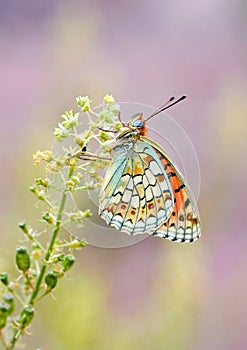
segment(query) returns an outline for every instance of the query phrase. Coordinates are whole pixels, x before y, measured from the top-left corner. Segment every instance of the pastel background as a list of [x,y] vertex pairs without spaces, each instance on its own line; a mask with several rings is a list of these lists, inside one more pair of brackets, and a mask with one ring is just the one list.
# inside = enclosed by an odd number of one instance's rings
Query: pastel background
[[[241,0],[163,1],[100,0],[70,1],[54,0],[30,1],[0,0],[0,167],[0,270],[14,271],[14,249],[21,236],[16,224],[23,218],[29,219],[38,214],[33,205],[34,199],[27,189],[35,176],[42,175],[41,170],[32,166],[32,153],[38,149],[50,148],[52,140],[52,131],[63,111],[75,107],[75,96],[88,94],[98,105],[105,93],[112,93],[118,101],[127,101],[159,106],[168,96],[186,94],[190,98],[169,112],[185,130],[197,151],[202,175],[199,204],[204,230],[202,238],[193,245],[180,245],[156,238],[149,239],[127,248],[117,249],[103,249],[89,246],[77,255],[77,265],[56,291],[56,301],[48,298],[40,303],[32,331],[33,337],[25,337],[27,349],[60,350],[152,349],[159,350],[245,350],[247,346],[247,276],[246,188],[247,106],[247,39],[247,3]],[[152,130],[166,128],[165,118],[152,119]]]

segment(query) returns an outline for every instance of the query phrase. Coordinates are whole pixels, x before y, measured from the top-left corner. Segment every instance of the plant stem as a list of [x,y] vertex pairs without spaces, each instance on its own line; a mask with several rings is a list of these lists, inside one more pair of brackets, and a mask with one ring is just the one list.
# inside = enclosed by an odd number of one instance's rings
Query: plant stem
[[[61,223],[66,200],[67,196],[67,189],[66,187],[63,191],[63,192],[58,213],[57,216],[55,227],[53,231],[52,235],[45,257],[44,262],[42,266],[37,280],[29,301],[29,305],[33,305],[38,294],[40,289],[40,287],[44,277],[47,265],[46,263],[50,258],[57,237],[60,229],[61,227]],[[16,329],[10,342],[10,346],[9,349],[14,349],[16,343],[22,333],[19,329]],[[71,166],[69,170],[68,179],[68,180],[72,177],[74,170],[75,166]]]
[[[61,226],[61,222],[65,205],[67,194],[67,189],[65,188],[63,192],[61,201],[58,213],[54,231],[53,232],[50,243],[45,256],[45,262],[42,267],[38,278],[33,292],[29,301],[29,304],[33,304],[37,295],[44,276],[45,271],[47,266],[46,263],[50,258],[53,248],[55,242],[59,231]],[[68,180],[70,179],[73,174],[74,170],[74,166],[71,166],[69,172],[68,176]]]
[[56,239],[61,226],[61,221],[65,204],[66,199],[67,195],[67,190],[65,189],[63,193],[57,218],[55,228],[53,232],[51,240],[45,256],[45,262],[42,267],[38,278],[33,292],[29,301],[30,306],[34,303],[35,299],[36,298],[45,273],[46,267],[47,267],[46,263],[50,258],[53,248]]

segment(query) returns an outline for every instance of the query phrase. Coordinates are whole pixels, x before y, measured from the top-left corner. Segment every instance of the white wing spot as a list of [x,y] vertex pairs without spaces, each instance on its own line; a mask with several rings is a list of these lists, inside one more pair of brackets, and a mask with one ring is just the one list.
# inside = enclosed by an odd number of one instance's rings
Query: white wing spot
[[148,217],[147,222],[147,227],[150,226],[151,226],[155,225],[157,221],[155,217]]
[[148,168],[146,171],[146,175],[149,182],[152,186],[154,186],[156,182],[156,180],[154,176],[150,170]]
[[137,209],[138,208],[140,203],[139,198],[138,196],[132,196],[131,202],[130,206],[133,208]]
[[143,182],[144,188],[148,188],[146,187],[150,184],[149,183],[146,176],[143,176]]
[[152,172],[152,173],[156,175],[156,174],[160,174],[161,172],[161,170],[156,161],[151,161],[150,164],[150,169]]
[[133,183],[133,179],[131,178],[126,188],[127,189],[132,191],[134,187]]
[[162,194],[161,190],[159,186],[155,186],[154,188],[153,186],[153,193],[155,197],[161,197],[162,195]]
[[150,185],[146,190],[146,199],[147,201],[151,201],[153,198],[153,194],[151,190]]
[[123,193],[122,201],[126,203],[129,203],[131,199],[132,193],[132,191],[125,189]]
[[142,176],[140,175],[138,175],[134,177],[133,180],[135,185],[140,184],[138,183],[142,183]]

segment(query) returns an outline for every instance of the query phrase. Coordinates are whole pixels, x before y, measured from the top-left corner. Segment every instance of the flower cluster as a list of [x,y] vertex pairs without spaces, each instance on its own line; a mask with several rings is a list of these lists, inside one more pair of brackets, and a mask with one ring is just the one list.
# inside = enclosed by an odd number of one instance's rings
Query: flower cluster
[[[17,276],[12,277],[6,272],[0,273],[0,281],[2,288],[2,297],[0,301],[0,339],[5,349],[14,349],[16,344],[31,324],[35,314],[35,305],[38,301],[54,291],[58,283],[68,272],[75,262],[74,250],[86,247],[86,241],[74,238],[64,241],[59,238],[59,231],[69,223],[82,227],[85,220],[92,215],[90,210],[86,208],[72,208],[66,205],[68,196],[73,196],[75,192],[94,189],[100,186],[103,180],[102,169],[109,164],[109,152],[111,151],[115,135],[120,129],[122,125],[118,117],[120,109],[112,95],[106,95],[103,100],[102,108],[97,111],[91,109],[91,100],[86,96],[79,96],[76,101],[80,111],[74,113],[73,110],[67,111],[61,116],[62,120],[54,130],[56,142],[52,150],[38,151],[32,156],[34,165],[44,165],[46,170],[44,178],[38,177],[29,188],[38,202],[42,202],[42,211],[38,220],[41,224],[38,229],[33,228],[24,221],[20,223],[19,227],[24,235],[26,243],[16,247],[15,258],[16,267],[18,272]],[[44,244],[47,237],[51,238]]]

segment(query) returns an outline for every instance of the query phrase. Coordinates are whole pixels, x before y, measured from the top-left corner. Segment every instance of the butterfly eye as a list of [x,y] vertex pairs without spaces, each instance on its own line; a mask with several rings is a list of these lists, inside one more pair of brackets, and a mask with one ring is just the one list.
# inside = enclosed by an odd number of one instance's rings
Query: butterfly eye
[[142,120],[138,119],[133,122],[133,127],[139,128],[143,128],[144,126],[144,122]]

